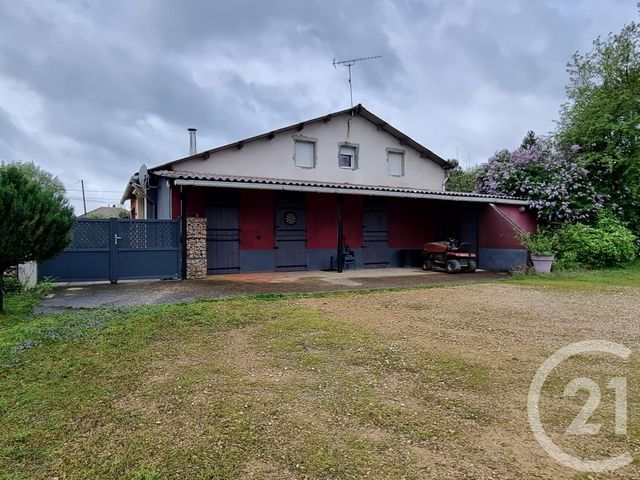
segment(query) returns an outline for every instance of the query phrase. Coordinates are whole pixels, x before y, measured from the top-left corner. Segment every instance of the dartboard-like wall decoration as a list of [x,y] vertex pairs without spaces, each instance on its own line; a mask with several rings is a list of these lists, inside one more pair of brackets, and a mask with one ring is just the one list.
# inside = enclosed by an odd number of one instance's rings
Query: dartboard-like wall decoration
[[287,211],[284,216],[284,221],[286,225],[290,225],[291,226],[296,224],[297,222],[297,215],[292,211]]

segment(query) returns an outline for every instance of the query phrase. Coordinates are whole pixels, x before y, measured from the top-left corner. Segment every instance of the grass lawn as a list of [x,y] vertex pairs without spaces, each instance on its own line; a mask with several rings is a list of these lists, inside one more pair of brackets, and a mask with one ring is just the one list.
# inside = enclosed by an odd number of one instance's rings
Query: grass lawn
[[[0,318],[0,479],[58,478],[62,479],[333,478],[615,478],[606,475],[577,473],[553,462],[535,442],[527,424],[526,401],[530,381],[543,360],[556,349],[578,340],[602,338],[623,343],[635,351],[628,365],[600,354],[568,360],[550,379],[543,396],[543,419],[550,435],[567,450],[593,458],[627,450],[640,452],[639,360],[635,354],[640,346],[640,265],[627,270],[520,277],[503,282],[377,292],[262,297],[121,309],[114,308],[60,315],[36,316],[28,314],[35,298],[9,296],[8,314]],[[597,436],[569,440],[561,434],[587,400],[586,391],[573,398],[561,396],[565,384],[577,375],[594,378],[602,387],[603,403],[591,419],[605,425]],[[604,389],[608,377],[627,375],[629,387],[629,436],[613,434],[611,392]],[[636,463],[614,474],[616,478],[639,478],[640,466]]]
[[555,272],[549,275],[514,275],[509,281],[516,284],[523,285],[544,286],[562,288],[584,288],[605,289],[609,287],[617,287],[621,286],[640,287],[640,261],[637,261],[627,268],[589,271],[569,271]]

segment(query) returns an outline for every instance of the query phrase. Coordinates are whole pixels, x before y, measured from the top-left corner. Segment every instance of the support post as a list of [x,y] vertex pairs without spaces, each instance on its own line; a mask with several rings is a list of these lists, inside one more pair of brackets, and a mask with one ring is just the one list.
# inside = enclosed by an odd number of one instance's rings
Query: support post
[[337,219],[338,223],[337,228],[338,232],[337,251],[337,269],[338,273],[343,273],[344,255],[343,226],[343,218],[344,202],[344,198],[342,194],[337,194]]
[[186,186],[180,186],[181,217],[181,260],[181,278],[186,280],[187,276],[187,218],[186,195]]

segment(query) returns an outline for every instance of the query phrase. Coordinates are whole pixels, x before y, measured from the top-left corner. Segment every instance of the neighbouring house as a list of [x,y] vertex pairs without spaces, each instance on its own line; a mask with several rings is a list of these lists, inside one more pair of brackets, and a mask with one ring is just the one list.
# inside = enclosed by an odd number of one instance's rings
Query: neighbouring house
[[104,206],[96,208],[86,213],[78,216],[84,218],[130,218],[130,213],[127,209],[113,205],[114,206]]
[[419,265],[421,247],[426,242],[452,237],[471,242],[478,256],[480,269],[511,269],[526,263],[527,253],[515,238],[515,228],[534,231],[536,223],[525,199],[445,191],[448,162],[358,104],[352,108],[309,120],[216,148],[198,152],[195,148],[195,130],[191,128],[191,155],[134,174],[126,187],[122,200],[131,202],[132,217],[140,219],[181,219],[183,224],[186,274],[191,278],[215,273],[328,269],[337,267],[337,259],[347,247],[354,253],[356,268]]

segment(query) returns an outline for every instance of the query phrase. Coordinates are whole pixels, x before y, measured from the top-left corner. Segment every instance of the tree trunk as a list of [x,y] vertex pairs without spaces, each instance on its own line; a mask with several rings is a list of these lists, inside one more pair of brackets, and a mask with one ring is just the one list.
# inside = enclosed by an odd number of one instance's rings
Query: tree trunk
[[4,303],[3,305],[4,299],[4,268],[0,266],[0,314],[4,314]]

